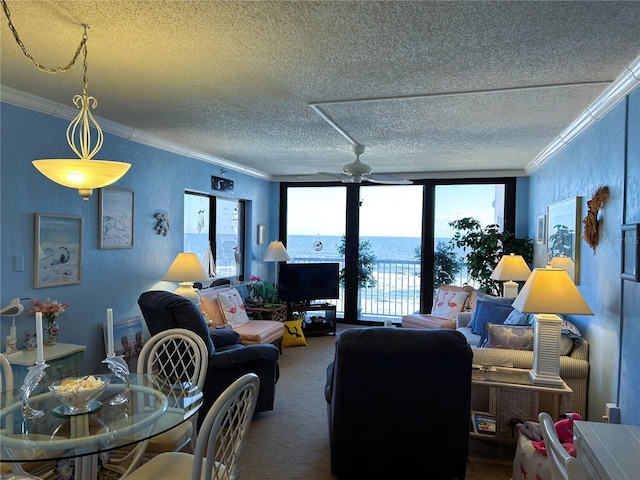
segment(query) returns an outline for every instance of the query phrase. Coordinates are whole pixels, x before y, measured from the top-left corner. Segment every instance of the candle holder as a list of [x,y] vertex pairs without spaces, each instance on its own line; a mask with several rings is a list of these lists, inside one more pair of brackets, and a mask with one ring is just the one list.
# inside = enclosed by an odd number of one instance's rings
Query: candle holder
[[125,387],[119,394],[110,401],[110,405],[119,405],[128,402],[128,395],[130,388],[129,376],[130,372],[123,355],[117,356],[114,354],[110,354],[101,362],[107,364],[109,369],[113,372],[116,377],[124,381]]
[[44,371],[49,365],[42,361],[36,361],[34,365],[28,368],[28,371],[21,389],[23,391],[22,398],[22,414],[25,419],[31,419],[40,418],[45,415],[43,411],[34,409],[28,404],[29,397],[32,392],[37,386],[44,376]]

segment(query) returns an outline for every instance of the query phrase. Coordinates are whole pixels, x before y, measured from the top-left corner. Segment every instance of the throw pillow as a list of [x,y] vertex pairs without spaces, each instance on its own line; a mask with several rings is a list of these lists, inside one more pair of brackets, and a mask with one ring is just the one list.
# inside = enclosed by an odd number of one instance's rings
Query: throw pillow
[[221,326],[226,324],[226,320],[221,310],[220,304],[218,297],[219,292],[214,293],[201,291],[201,303],[200,307],[202,312],[210,325],[216,327]]
[[514,309],[507,317],[504,322],[505,325],[526,325],[530,324],[528,315]]
[[487,339],[482,348],[497,348],[519,350],[523,350],[529,343],[533,341],[534,333],[533,327],[522,325],[505,325],[486,323]]
[[218,300],[220,304],[220,307],[228,324],[233,328],[239,327],[249,322],[249,319],[246,313],[244,304],[242,298],[236,289],[234,288],[218,293]]
[[440,288],[434,303],[431,313],[432,316],[455,320],[457,314],[461,312],[464,307],[467,298],[469,294],[463,291],[453,291]]
[[[485,324],[490,323],[502,324],[506,319],[513,309],[511,305],[515,298],[494,297],[490,295],[478,293],[478,295],[472,317],[472,331],[474,334],[484,336]],[[481,338],[482,342],[485,339]]]
[[282,347],[297,346],[306,346],[307,344],[302,327],[302,318],[301,319],[288,321],[283,322],[284,326],[284,333],[282,343]]

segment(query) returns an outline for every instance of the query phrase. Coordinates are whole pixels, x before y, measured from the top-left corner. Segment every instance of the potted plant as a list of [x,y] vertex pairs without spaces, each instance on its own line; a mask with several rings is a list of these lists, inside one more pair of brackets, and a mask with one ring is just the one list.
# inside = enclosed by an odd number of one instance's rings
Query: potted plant
[[469,277],[478,284],[478,288],[490,294],[499,295],[499,283],[490,279],[490,276],[503,255],[511,253],[522,256],[527,264],[531,265],[533,261],[533,243],[531,239],[527,238],[520,239],[506,230],[500,231],[498,225],[494,224],[488,225],[483,229],[479,221],[471,217],[466,217],[449,223],[456,231],[450,243],[453,247],[464,248],[465,254],[462,260],[467,267]]
[[[371,244],[369,240],[359,241],[357,269],[358,267],[358,288],[373,288],[377,283],[377,281],[373,275],[374,267],[377,259],[374,253],[373,253]],[[337,248],[339,254],[344,257],[346,249],[346,241],[345,236],[342,236],[340,245]],[[339,278],[340,284],[344,287],[346,269],[344,267],[339,273]]]
[[[434,293],[440,286],[447,285],[452,285],[456,283],[456,278],[460,273],[462,264],[460,259],[456,254],[452,244],[440,241],[437,245],[434,254]],[[420,245],[414,248],[414,258],[419,261],[422,255],[422,249]]]

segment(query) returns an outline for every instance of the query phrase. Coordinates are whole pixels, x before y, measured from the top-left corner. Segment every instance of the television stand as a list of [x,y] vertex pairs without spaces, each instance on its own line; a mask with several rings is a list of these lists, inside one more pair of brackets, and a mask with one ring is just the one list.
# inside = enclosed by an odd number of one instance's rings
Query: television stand
[[292,319],[299,318],[303,318],[302,326],[305,336],[309,336],[320,335],[330,333],[336,335],[336,306],[326,303],[300,302],[288,303],[288,318]]

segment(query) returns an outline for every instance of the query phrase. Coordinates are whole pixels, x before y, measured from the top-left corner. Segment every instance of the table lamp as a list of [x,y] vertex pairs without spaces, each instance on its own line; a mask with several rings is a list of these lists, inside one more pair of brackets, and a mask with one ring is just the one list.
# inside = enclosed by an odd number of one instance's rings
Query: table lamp
[[521,255],[516,255],[512,254],[503,256],[490,276],[491,279],[497,281],[503,281],[503,297],[514,298],[518,295],[518,283],[515,281],[526,281],[531,274],[531,271]]
[[166,273],[163,280],[168,281],[179,282],[179,287],[173,292],[192,300],[196,305],[200,305],[200,298],[199,291],[193,287],[193,283],[196,282],[208,280],[208,276],[195,253],[179,253],[176,257]]
[[[291,258],[282,242],[278,240],[274,240],[276,241],[271,241],[264,255],[262,260],[268,262],[285,262],[291,260]],[[275,278],[275,284],[278,285],[278,269],[279,265],[276,265]]]
[[574,273],[575,269],[573,260],[569,257],[563,255],[557,256],[552,258],[549,263],[551,267],[556,268],[560,268],[566,270],[571,278],[574,279]]
[[562,386],[563,382],[559,375],[560,365],[560,346],[562,319],[556,314],[594,315],[570,277],[566,270],[557,268],[535,268],[511,306],[524,313],[535,313],[534,350],[534,360],[533,369],[528,373],[532,382],[539,385]]

